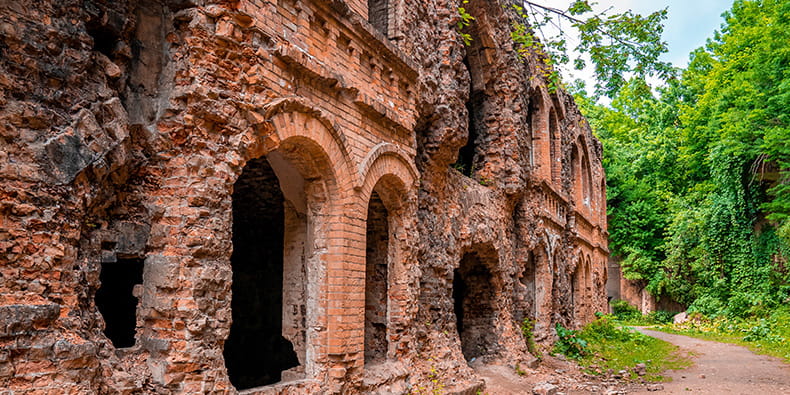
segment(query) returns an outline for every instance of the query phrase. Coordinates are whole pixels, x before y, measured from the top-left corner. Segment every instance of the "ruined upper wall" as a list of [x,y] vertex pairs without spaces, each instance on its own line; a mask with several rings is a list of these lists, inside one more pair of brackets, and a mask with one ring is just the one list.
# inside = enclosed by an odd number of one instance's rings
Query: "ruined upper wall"
[[[472,0],[467,7],[475,17],[472,46],[464,46],[456,27],[458,3],[450,1],[389,1],[387,29],[368,23],[367,2],[334,0],[150,1],[137,2],[83,1],[0,2],[0,345],[0,388],[68,393],[208,393],[233,391],[223,353],[232,325],[234,185],[250,163],[263,157],[272,164],[286,203],[285,267],[283,337],[292,343],[300,366],[284,374],[284,382],[259,392],[367,392],[385,388],[395,393],[431,384],[434,370],[447,390],[480,388],[464,354],[479,352],[509,363],[532,361],[518,328],[523,318],[535,319],[539,338],[551,340],[553,324],[578,325],[604,306],[606,232],[601,149],[567,93],[549,92],[532,59],[520,60],[509,38],[510,12],[497,1]],[[133,347],[115,347],[105,333],[106,321],[95,304],[103,267],[123,261],[140,262],[142,280],[129,291],[136,302]],[[365,364],[366,266],[368,256],[388,261],[386,339],[382,366]],[[387,243],[369,244],[366,238],[372,195],[387,214]],[[453,293],[461,277],[489,282],[491,294],[476,290],[487,307],[465,305],[476,298]],[[476,312],[472,326],[491,329],[468,332],[460,329],[456,308]],[[461,150],[471,163],[465,173],[453,167]]]

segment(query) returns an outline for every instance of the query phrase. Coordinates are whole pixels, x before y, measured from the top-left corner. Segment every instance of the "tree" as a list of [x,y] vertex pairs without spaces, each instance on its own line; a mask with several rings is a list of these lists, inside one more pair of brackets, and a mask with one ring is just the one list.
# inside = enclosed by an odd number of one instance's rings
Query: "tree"
[[[596,78],[596,93],[612,96],[625,84],[629,76],[642,79],[652,75],[666,80],[675,73],[670,64],[659,60],[659,56],[667,50],[666,42],[662,41],[663,23],[667,16],[666,8],[643,17],[630,11],[620,13],[596,12],[592,9],[596,3],[585,0],[575,0],[566,11],[531,1],[515,0],[511,4],[519,19],[513,23],[513,38],[523,53],[536,53],[544,59],[547,66],[544,71],[552,88],[559,86],[560,80],[558,72],[551,66],[568,64],[572,61],[575,69],[587,67],[583,55],[588,55],[593,65]],[[579,44],[574,48],[575,54],[572,59],[567,46],[567,37],[571,34],[578,38]]]
[[610,107],[601,106],[581,96],[582,110],[603,142],[608,184],[611,244],[614,253],[622,257],[625,277],[644,280],[652,294],[668,295],[704,313],[740,316],[790,302],[790,271],[786,262],[790,252],[790,185],[790,46],[790,3],[779,0],[738,0],[725,16],[726,24],[704,47],[693,52],[688,68],[655,95],[639,81],[631,81],[616,95]]

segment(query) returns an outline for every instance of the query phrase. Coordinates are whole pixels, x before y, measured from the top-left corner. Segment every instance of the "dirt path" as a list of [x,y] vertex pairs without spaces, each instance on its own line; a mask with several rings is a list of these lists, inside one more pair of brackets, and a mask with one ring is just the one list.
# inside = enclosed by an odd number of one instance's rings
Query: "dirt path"
[[[658,394],[740,394],[759,395],[790,394],[790,366],[772,357],[757,355],[744,347],[710,341],[695,339],[690,337],[637,328],[642,333],[674,344],[695,354],[694,366],[684,370],[666,372],[665,374],[674,380],[664,384],[664,391]],[[649,392],[634,392],[647,394]]]
[[[686,370],[668,371],[663,375],[673,378],[671,382],[658,384],[626,382],[583,374],[575,363],[549,356],[535,369],[522,368],[524,376],[518,375],[513,367],[493,365],[474,364],[473,368],[486,382],[485,395],[518,395],[533,394],[533,388],[544,386],[554,387],[552,391],[538,393],[552,393],[570,395],[593,394],[648,394],[652,395],[675,394],[709,394],[790,395],[790,366],[775,358],[755,354],[744,347],[659,332],[640,328],[635,328],[643,333],[672,343],[694,354],[694,365]],[[647,389],[662,390],[652,392]]]

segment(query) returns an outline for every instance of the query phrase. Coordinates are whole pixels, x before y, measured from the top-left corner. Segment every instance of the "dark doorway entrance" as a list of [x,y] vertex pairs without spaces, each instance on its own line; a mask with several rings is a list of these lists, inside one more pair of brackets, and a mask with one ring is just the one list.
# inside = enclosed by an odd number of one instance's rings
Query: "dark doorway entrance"
[[367,225],[367,231],[365,293],[365,363],[370,364],[386,360],[388,344],[387,340],[388,300],[388,269],[389,237],[388,212],[378,194],[374,191],[371,196],[368,208]]
[[283,308],[283,265],[285,201],[277,177],[266,158],[257,158],[248,162],[234,186],[232,198],[233,220],[233,252],[231,258],[233,277],[231,306],[233,322],[224,350],[226,365],[231,382],[238,390],[280,382],[282,372],[300,365],[292,343],[282,336]]
[[454,306],[457,322],[457,327],[464,357],[468,360],[479,357],[496,353],[497,340],[495,330],[496,313],[494,307],[494,291],[491,273],[477,252],[463,254],[459,268],[454,271],[453,290]]

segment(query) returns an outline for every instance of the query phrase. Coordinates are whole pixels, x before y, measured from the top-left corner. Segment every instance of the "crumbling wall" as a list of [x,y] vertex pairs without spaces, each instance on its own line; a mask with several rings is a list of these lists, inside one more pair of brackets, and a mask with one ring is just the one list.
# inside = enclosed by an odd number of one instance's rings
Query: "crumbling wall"
[[[601,148],[566,92],[549,90],[533,56],[521,60],[509,36],[513,14],[504,2],[472,0],[467,7],[474,17],[471,45],[465,47],[456,26],[458,3],[451,1],[387,1],[386,33],[370,23],[365,1],[319,0],[164,1],[95,1],[0,2],[0,339],[0,386],[18,392],[45,390],[61,393],[213,393],[260,385],[252,393],[359,392],[381,391],[399,393],[439,384],[448,392],[481,389],[482,383],[467,363],[472,357],[490,363],[534,363],[519,330],[524,319],[535,320],[536,339],[551,342],[555,323],[576,327],[604,309],[607,248]],[[240,307],[279,321],[283,349],[293,349],[295,360],[270,372],[249,373],[248,385],[233,378],[231,346]],[[142,282],[129,287],[137,302],[132,347],[115,347],[104,331],[108,321],[97,306],[102,268],[125,262],[142,262]],[[267,280],[262,273],[240,270],[241,242],[252,249],[283,249],[267,258],[274,269],[282,267],[282,290],[238,306],[248,283]],[[265,186],[244,178],[257,164],[269,164]],[[463,286],[483,293],[487,314],[464,298]],[[282,222],[252,212],[260,195],[278,195],[259,206]],[[585,271],[578,295],[570,295],[573,272]],[[253,243],[262,233],[256,227],[266,228],[278,242]],[[462,150],[470,166],[454,167]],[[239,226],[248,227],[251,240],[241,240]],[[257,308],[279,299],[282,308]],[[482,277],[492,286],[483,292],[477,283]],[[475,336],[458,327],[472,322]],[[468,271],[461,262],[480,261]]]

